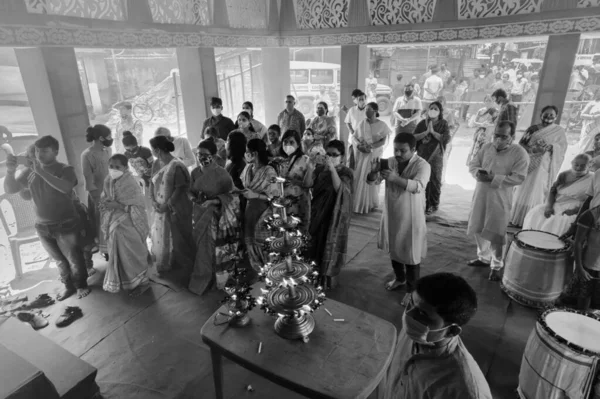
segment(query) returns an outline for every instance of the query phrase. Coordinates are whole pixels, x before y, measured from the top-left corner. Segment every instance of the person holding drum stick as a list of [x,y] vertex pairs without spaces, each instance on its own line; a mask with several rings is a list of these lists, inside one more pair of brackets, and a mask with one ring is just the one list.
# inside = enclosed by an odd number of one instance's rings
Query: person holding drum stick
[[373,396],[378,399],[419,398],[442,399],[492,399],[489,386],[480,368],[461,340],[460,335],[464,327],[477,311],[477,296],[474,290],[462,277],[449,273],[436,273],[417,280],[415,289],[410,296],[402,318],[403,327],[399,334],[390,365]]
[[526,151],[518,144],[513,144],[516,128],[513,122],[505,120],[499,123],[494,132],[493,142],[485,144],[469,164],[469,171],[477,181],[468,222],[467,235],[474,235],[477,246],[477,258],[468,262],[468,266],[479,267],[491,267],[489,281],[499,281],[501,277],[500,272],[503,266],[503,251],[508,222],[510,217],[513,188],[523,183],[527,175],[529,163],[529,157]]

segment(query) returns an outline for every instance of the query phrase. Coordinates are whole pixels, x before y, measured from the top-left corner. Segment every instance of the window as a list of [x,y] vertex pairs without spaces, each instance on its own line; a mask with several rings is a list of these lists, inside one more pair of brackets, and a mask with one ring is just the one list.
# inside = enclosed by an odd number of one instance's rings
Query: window
[[312,69],[310,74],[310,78],[311,84],[333,84],[334,82],[333,76],[334,72],[332,69]]
[[294,84],[308,84],[309,82],[309,77],[308,70],[304,69],[292,69],[290,72],[291,83]]

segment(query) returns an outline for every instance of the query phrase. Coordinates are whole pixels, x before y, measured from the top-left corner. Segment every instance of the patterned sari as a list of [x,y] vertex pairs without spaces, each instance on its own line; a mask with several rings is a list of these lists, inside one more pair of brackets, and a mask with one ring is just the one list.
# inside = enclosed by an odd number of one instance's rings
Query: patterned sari
[[103,290],[114,293],[122,289],[131,290],[148,281],[146,274],[151,263],[150,256],[146,243],[149,231],[145,206],[145,200],[138,182],[128,170],[118,179],[107,178],[104,183],[102,199],[114,201],[125,206],[125,210],[119,209],[104,210],[101,215],[101,228],[107,245],[109,260],[103,284]]
[[600,113],[600,101],[593,101],[588,103],[585,107],[581,112],[581,114],[586,114],[593,115],[595,119],[588,120],[584,120],[581,132],[579,145],[580,149],[580,152],[584,152],[588,151],[593,150],[594,142],[594,138],[596,134],[600,133],[600,119],[597,117]]
[[324,136],[325,138],[316,140],[326,149],[328,142],[336,138],[337,134],[336,124],[335,121],[335,117],[331,116],[317,116],[312,119],[308,128],[311,128],[314,132],[316,134]]
[[[244,214],[244,240],[250,263],[256,271],[268,261],[263,247],[266,239],[270,234],[263,222],[264,218],[270,213],[269,202],[256,198],[248,200]],[[280,195],[278,184],[272,182],[277,176],[275,169],[270,166],[262,166],[255,170],[255,164],[248,164],[243,171],[240,177],[244,187],[254,192],[272,197]]]
[[341,268],[345,265],[350,221],[352,215],[353,187],[353,171],[345,166],[341,165],[335,168],[341,180],[341,184],[338,191],[334,190],[331,173],[320,165],[315,171],[315,182],[313,188],[313,198],[311,206],[311,217],[310,230],[311,244],[309,250],[309,258],[315,261],[319,266],[321,276],[335,277],[339,275]]
[[286,183],[284,195],[292,200],[292,204],[288,210],[291,214],[297,215],[301,220],[303,224],[300,229],[305,233],[308,231],[310,222],[310,196],[309,189],[305,187],[304,180],[309,162],[309,158],[306,154],[299,157],[293,156],[285,158],[279,166],[279,175],[293,182]]
[[[567,139],[564,129],[555,123],[545,127],[538,125],[531,126],[525,133],[519,143],[529,154],[530,160],[527,177],[523,183],[515,188],[510,222],[517,226],[522,226],[527,213],[534,207],[544,202],[551,186],[559,171],[565,156],[567,148]],[[534,153],[533,150],[543,150]]]
[[[232,179],[226,170],[213,163],[205,167],[198,167],[193,170],[191,176],[191,193],[197,199],[193,206],[193,234],[196,246],[196,254],[194,267],[189,286],[191,292],[201,295],[209,289],[217,272],[228,271],[233,264],[232,257],[238,254],[240,241],[240,205],[239,196],[231,194],[234,187]],[[218,199],[221,205],[203,206],[204,201]]]
[[[151,228],[152,250],[158,272],[168,271],[176,266],[190,272],[193,268],[195,251],[192,235],[192,203],[186,194],[179,196],[176,202],[164,213],[153,212],[153,222]],[[151,189],[152,198],[159,204],[166,204],[177,188],[184,187],[189,188],[190,176],[186,166],[179,160],[175,158],[163,167],[159,162],[154,162]]]

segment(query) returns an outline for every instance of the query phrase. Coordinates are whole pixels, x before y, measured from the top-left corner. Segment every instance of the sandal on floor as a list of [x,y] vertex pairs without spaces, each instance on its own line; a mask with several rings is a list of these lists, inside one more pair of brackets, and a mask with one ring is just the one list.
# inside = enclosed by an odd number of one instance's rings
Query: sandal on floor
[[69,325],[76,320],[84,316],[83,315],[82,311],[79,307],[73,306],[67,306],[64,310],[55,323],[57,327],[65,327]]
[[27,304],[28,309],[29,308],[37,308],[46,307],[51,305],[55,303],[55,300],[48,295],[49,294],[44,293],[39,295],[34,300]]
[[31,325],[34,330],[38,330],[45,327],[49,324],[47,320],[40,315],[35,313],[29,312],[20,312],[16,314],[16,315],[19,320],[27,323]]
[[386,290],[390,291],[394,291],[399,289],[406,285],[406,281],[400,282],[396,286],[392,288],[392,285],[398,280],[393,280],[393,283],[390,284],[390,282],[385,283],[385,286]]

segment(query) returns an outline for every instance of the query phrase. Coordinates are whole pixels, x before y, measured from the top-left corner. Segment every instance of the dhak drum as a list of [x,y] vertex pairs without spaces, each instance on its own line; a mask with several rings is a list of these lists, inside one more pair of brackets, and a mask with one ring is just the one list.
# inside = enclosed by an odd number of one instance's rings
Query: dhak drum
[[600,392],[598,382],[598,373],[600,365],[600,319],[595,314],[566,309],[551,309],[541,315],[529,337],[522,360],[519,376],[519,385],[517,390],[521,399],[572,399],[577,398],[586,399],[599,398],[595,392]]
[[503,278],[500,285],[503,291],[513,300],[523,305],[537,308],[541,308],[553,305],[562,292],[569,269],[570,259],[570,247],[556,235],[542,231],[532,230],[522,230],[515,235],[507,253]]

